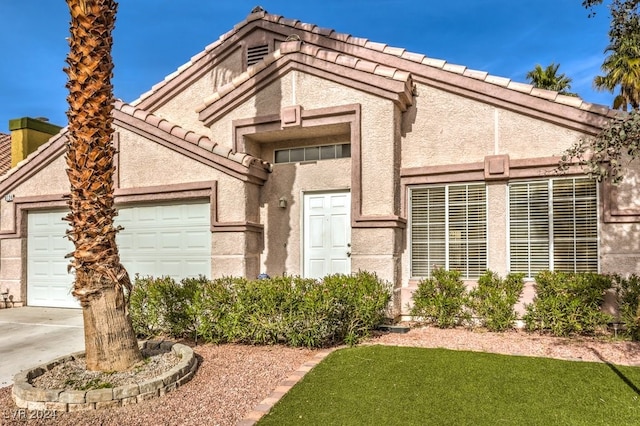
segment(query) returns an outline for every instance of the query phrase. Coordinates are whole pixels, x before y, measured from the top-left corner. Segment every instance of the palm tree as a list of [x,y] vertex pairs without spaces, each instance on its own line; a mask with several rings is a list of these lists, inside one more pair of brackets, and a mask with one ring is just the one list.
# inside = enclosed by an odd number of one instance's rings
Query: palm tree
[[128,310],[128,300],[125,293],[131,286],[127,272],[121,264],[115,239],[117,231],[112,222],[115,216],[113,189],[113,164],[114,148],[111,142],[114,97],[111,81],[113,66],[111,51],[117,4],[114,0],[66,0],[71,14],[68,65],[65,71],[68,76],[68,147],[66,159],[68,176],[71,188],[68,204],[71,210],[65,218],[71,224],[66,236],[74,243],[75,249],[69,256],[73,257],[69,267],[75,269],[74,296],[80,301],[83,312],[87,370],[121,371],[142,360]]
[[631,33],[619,39],[607,47],[605,51],[610,53],[603,63],[601,68],[605,75],[601,76],[596,76],[594,80],[594,86],[600,90],[605,90],[613,93],[616,87],[620,85],[620,93],[614,99],[613,104],[613,108],[627,110],[628,105],[637,110],[640,106],[640,34],[636,34]]
[[577,96],[577,95],[568,91],[570,88],[572,79],[568,77],[563,73],[558,75],[557,73],[560,65],[552,63],[543,69],[541,65],[537,64],[534,69],[526,74],[527,79],[534,87],[559,92],[560,94],[572,96]]

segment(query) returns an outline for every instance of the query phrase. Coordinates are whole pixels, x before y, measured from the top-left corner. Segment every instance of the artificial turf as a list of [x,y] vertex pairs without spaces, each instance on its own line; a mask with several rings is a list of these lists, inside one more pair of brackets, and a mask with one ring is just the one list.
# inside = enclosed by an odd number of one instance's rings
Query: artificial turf
[[311,371],[260,421],[259,425],[543,425],[640,425],[640,367],[616,366],[608,364],[448,350],[383,346],[363,346],[337,350]]

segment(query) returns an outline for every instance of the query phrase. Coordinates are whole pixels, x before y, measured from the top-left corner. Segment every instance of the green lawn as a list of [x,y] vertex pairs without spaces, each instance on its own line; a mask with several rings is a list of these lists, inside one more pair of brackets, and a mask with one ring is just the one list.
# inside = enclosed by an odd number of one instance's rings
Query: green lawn
[[640,368],[581,362],[437,349],[407,348],[384,346],[361,346],[336,351],[305,376],[258,424],[267,425],[439,425],[640,425]]

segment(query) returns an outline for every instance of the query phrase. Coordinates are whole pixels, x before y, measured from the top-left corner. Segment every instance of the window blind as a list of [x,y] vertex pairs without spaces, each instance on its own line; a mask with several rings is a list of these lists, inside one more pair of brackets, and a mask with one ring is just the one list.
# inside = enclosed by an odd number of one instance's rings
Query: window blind
[[514,183],[509,185],[509,201],[510,271],[515,272],[523,272],[528,277],[532,277],[541,270],[555,270],[567,272],[597,272],[597,195],[595,181],[585,178],[574,179],[556,179],[547,181]]
[[411,193],[411,224],[412,276],[429,276],[435,266],[459,270],[464,277],[478,277],[485,271],[487,259],[487,234],[486,189],[484,184],[456,185],[440,187],[415,188]]

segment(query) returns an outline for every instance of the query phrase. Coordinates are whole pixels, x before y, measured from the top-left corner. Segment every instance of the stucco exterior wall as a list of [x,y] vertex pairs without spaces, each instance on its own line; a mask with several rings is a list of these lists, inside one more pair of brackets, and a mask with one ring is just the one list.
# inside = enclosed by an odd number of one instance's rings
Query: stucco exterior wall
[[[232,140],[233,120],[278,115],[283,107],[301,105],[305,111],[336,106],[355,104],[361,105],[360,132],[361,172],[361,213],[365,216],[389,216],[399,213],[400,200],[399,185],[399,145],[401,116],[397,107],[389,100],[295,70],[287,73],[267,86],[212,124],[211,131],[218,141]],[[301,250],[302,194],[309,191],[352,190],[352,158],[305,163],[277,164],[262,191],[261,223],[265,224],[264,249],[261,262],[261,271],[271,275],[288,274],[303,274]],[[384,270],[384,278],[395,281],[399,271],[399,250],[393,251],[382,259],[379,254],[371,253],[370,241],[381,241],[377,237],[381,230],[361,229],[352,233],[352,271],[374,258],[385,267],[369,264],[370,270]],[[304,139],[265,143],[252,140],[244,141],[247,151],[268,161],[273,161],[273,149],[350,142],[349,135],[314,138],[313,128],[305,130]],[[383,238],[391,238],[391,245],[397,245],[398,232],[392,231]],[[280,209],[277,205],[281,197],[288,199],[288,208]],[[352,204],[355,196],[352,192]]]
[[[511,161],[558,156],[567,148],[585,136],[579,132],[559,125],[488,105],[450,93],[418,85],[419,96],[416,101],[416,109],[405,114],[402,123],[402,168],[421,168],[433,166],[463,166],[470,163],[482,163],[487,155],[508,154]],[[640,224],[636,222],[640,212],[640,195],[638,188],[640,176],[637,165],[627,172],[626,180],[610,195],[611,190],[599,186],[600,207],[599,212],[599,267],[601,272],[628,274],[640,272],[640,244],[637,237],[640,233]],[[509,271],[508,179],[494,181],[485,181],[487,188],[488,240],[487,267],[504,277]],[[417,284],[417,279],[411,280],[410,261],[410,247],[402,255],[402,287],[403,313],[408,314],[407,304]],[[517,309],[519,313],[524,313],[524,303],[530,303],[535,295],[534,282],[528,281]],[[536,170],[529,173],[530,177],[523,180],[536,180],[562,177],[551,172],[552,166],[548,171]],[[612,209],[624,218],[615,217],[608,219]],[[410,246],[410,223],[407,229],[408,246]],[[603,203],[603,197],[611,197],[610,203]],[[467,285],[473,286],[476,281],[470,280]]]
[[482,162],[487,155],[508,154],[513,159],[548,157],[561,154],[563,150],[579,140],[581,136],[579,132],[457,95],[418,84],[417,90],[419,95],[416,99],[416,111],[403,118],[402,167],[406,168],[430,165],[452,165],[465,163]]
[[[285,274],[294,275],[302,275],[302,237],[303,193],[308,192],[350,190],[351,182],[350,178],[351,168],[350,159],[323,160],[315,162],[279,164],[275,165],[272,174],[264,187],[261,199],[261,223],[265,224],[264,249],[261,259],[261,271],[267,273],[272,276]],[[287,200],[287,207],[283,209],[278,206],[278,201],[282,196]]]
[[220,87],[230,82],[233,78],[242,73],[242,49],[237,49],[213,69],[206,72],[190,84],[184,87],[174,96],[165,103],[150,111],[156,115],[165,119],[182,127],[204,135],[210,136],[209,130],[198,118],[197,107],[204,102],[205,98],[212,95]]

